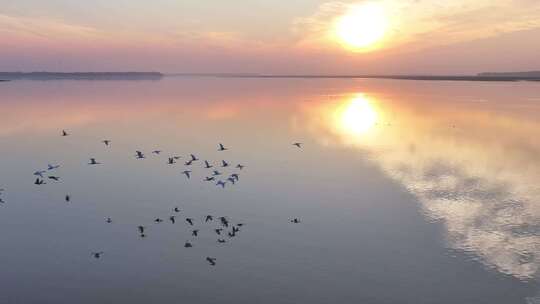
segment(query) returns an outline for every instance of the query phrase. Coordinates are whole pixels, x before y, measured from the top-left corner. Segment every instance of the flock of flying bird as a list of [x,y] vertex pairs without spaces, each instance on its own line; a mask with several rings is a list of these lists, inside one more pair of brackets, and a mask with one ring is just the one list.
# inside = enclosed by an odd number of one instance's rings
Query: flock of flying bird
[[[224,188],[229,184],[235,185],[240,180],[239,173],[235,172],[231,174],[225,179],[219,179],[223,174],[220,170],[231,166],[227,161],[221,160],[220,169],[213,165],[207,160],[204,160],[204,168],[213,172],[203,179],[207,182],[215,182],[215,185]],[[217,243],[226,243],[225,235],[231,238],[236,236],[244,225],[243,223],[231,224],[227,217],[223,216],[216,218],[219,222],[219,227],[212,229],[217,236]],[[54,174],[55,170],[61,167],[57,165],[48,164],[47,169],[35,171],[33,175],[37,177],[34,182],[35,185],[43,185],[47,184],[47,179],[56,182],[60,182],[60,177]],[[180,207],[173,207],[174,214],[168,217],[168,221],[174,225],[177,221],[177,214],[181,212]],[[201,160],[196,156],[190,153],[190,158],[183,164],[188,167]],[[147,237],[147,227],[140,224],[137,229],[141,238]],[[167,158],[167,165],[175,165],[181,157],[179,156],[172,156]],[[140,151],[135,151],[135,159],[145,159],[146,157],[144,153]],[[212,266],[216,266],[216,258],[212,257],[206,257],[206,261]],[[191,179],[192,175],[192,170],[185,170],[181,172],[187,179]],[[97,259],[101,258],[104,253],[103,251],[91,252],[92,256]],[[195,218],[186,217],[185,221],[190,227],[194,226]],[[210,215],[206,215],[204,219],[204,223],[214,222],[214,216]],[[90,158],[88,165],[102,165],[94,158]],[[220,143],[217,150],[221,152],[228,150],[224,145]],[[199,233],[199,229],[194,229],[190,231],[193,237],[197,237]],[[188,248],[194,247],[192,242],[186,241],[183,247]],[[4,189],[0,189],[0,205],[5,203],[2,196]],[[164,222],[164,219],[158,217],[153,221],[157,224]],[[237,164],[234,168],[242,170],[246,167],[241,164]],[[66,193],[65,198],[65,202],[71,202],[71,196]],[[108,147],[111,145],[111,140],[106,140],[101,141]],[[299,218],[294,218],[289,221],[296,224],[300,223]],[[296,142],[292,144],[300,149],[303,143]],[[161,154],[162,150],[155,150],[150,153],[157,155]],[[62,129],[62,137],[71,135]],[[113,221],[109,216],[106,220],[110,225]]]

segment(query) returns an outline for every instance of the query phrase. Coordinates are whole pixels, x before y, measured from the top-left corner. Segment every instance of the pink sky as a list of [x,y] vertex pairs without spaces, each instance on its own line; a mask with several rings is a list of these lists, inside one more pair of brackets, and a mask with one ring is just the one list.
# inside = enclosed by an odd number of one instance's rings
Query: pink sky
[[[273,1],[225,1],[218,4],[213,1],[172,1],[168,0],[146,1],[79,1],[57,0],[46,3],[36,0],[12,1],[0,8],[0,71],[34,71],[38,70],[63,71],[148,70],[167,72],[246,72],[269,73],[417,73],[468,74],[489,71],[540,70],[540,2],[532,0],[481,0],[477,1],[401,0],[344,1],[299,0],[293,4]],[[333,24],[352,7],[366,2],[375,3],[384,8],[389,25],[380,49],[366,53],[349,51],[331,38]]]

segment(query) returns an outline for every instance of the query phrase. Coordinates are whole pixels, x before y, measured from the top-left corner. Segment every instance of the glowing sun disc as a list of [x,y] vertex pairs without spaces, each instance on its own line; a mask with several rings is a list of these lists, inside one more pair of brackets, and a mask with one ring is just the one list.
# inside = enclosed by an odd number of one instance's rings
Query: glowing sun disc
[[371,47],[383,38],[387,29],[387,19],[383,8],[381,5],[373,3],[368,3],[352,7],[346,14],[338,19],[335,25],[335,32],[338,40],[348,48],[357,49],[365,49]]

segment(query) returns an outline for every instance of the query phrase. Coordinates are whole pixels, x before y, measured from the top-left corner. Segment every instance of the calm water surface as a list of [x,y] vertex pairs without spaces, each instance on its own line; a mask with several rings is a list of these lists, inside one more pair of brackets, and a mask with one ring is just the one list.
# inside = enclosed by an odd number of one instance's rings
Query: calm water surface
[[[540,303],[540,84],[530,83],[467,83],[364,80],[210,79],[168,78],[157,82],[119,81],[18,81],[0,84],[0,186],[5,203],[0,206],[0,303],[455,303]],[[202,180],[211,173],[199,161],[190,166],[191,180],[181,174],[191,152],[218,165],[223,158],[234,166],[219,169],[225,174],[240,173],[240,181],[223,189]],[[202,221],[207,214],[227,217],[234,223],[246,223],[238,235],[219,245],[214,230],[219,223]],[[48,163],[62,165],[52,173],[62,180],[34,186],[34,171],[46,168]],[[177,224],[152,222],[157,217],[167,219],[176,205],[181,209]],[[176,165],[166,165],[167,156],[183,156]],[[147,226],[146,238],[139,237],[137,225]],[[89,157],[95,157],[102,165],[88,166]],[[148,157],[141,161],[134,158],[137,149]],[[214,268],[205,261],[208,255],[217,259]],[[193,229],[184,220],[187,216],[196,219]],[[90,255],[99,250],[105,252],[99,260]],[[231,149],[217,152],[220,141]],[[302,150],[290,145],[297,141],[304,143]],[[288,222],[294,216],[301,219],[300,225]],[[103,139],[112,139],[111,147],[104,147]],[[191,236],[191,229],[201,230],[198,237]],[[239,163],[246,166],[241,172],[233,167]],[[186,241],[192,241],[194,248],[183,248]],[[69,204],[63,200],[67,193],[73,198]],[[63,128],[72,135],[60,137]],[[163,150],[161,155],[151,154],[152,150]]]

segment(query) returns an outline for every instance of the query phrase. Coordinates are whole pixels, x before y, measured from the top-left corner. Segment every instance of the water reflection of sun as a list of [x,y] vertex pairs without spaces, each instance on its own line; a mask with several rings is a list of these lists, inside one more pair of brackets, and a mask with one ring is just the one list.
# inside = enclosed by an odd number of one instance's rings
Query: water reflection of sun
[[339,106],[335,112],[335,124],[344,133],[355,135],[360,135],[369,131],[377,123],[378,117],[377,111],[370,100],[363,94],[357,94],[355,97]]

